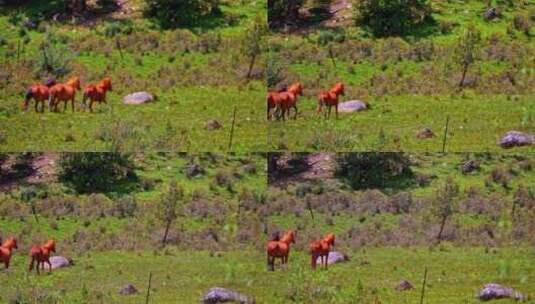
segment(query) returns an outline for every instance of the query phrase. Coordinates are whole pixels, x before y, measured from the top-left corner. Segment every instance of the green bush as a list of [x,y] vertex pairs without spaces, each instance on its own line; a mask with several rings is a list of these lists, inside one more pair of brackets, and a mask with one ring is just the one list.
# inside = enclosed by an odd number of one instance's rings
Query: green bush
[[204,18],[216,15],[221,13],[219,6],[219,0],[147,0],[145,15],[156,19],[162,28],[171,28],[190,25],[197,24]]
[[358,24],[368,26],[375,35],[380,37],[402,35],[415,26],[422,24],[431,17],[431,11],[428,0],[361,0],[355,7],[355,18]]
[[65,183],[70,184],[77,192],[82,193],[107,192],[110,191],[120,192],[127,189],[121,188],[121,185],[129,186],[129,182],[137,182],[137,177],[134,171],[134,165],[130,156],[126,154],[114,153],[96,153],[86,152],[84,153],[68,153],[62,154],[60,161],[61,172],[60,175],[60,180]]
[[335,173],[336,176],[346,181],[355,190],[364,189],[383,188],[394,187],[401,187],[411,182],[413,177],[413,173],[410,167],[408,158],[403,153],[344,153],[338,155]]

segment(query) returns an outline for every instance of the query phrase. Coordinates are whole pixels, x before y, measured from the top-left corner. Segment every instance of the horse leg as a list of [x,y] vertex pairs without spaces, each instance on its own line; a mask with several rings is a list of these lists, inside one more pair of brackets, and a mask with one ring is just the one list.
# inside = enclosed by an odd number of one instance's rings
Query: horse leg
[[93,102],[93,100],[90,100],[89,105],[90,112],[93,112],[92,108]]
[[298,110],[296,105],[293,106],[293,107],[295,111],[294,118],[294,120],[297,118]]
[[336,103],[335,108],[336,114],[335,112],[336,116],[336,119],[338,119],[338,103]]
[[[52,268],[51,263],[49,259],[46,260],[48,261],[46,261],[49,266],[49,273],[53,272],[52,271]],[[44,266],[44,263],[43,264]]]
[[72,111],[74,114],[75,110],[74,106],[75,100],[75,96],[73,96],[71,100],[71,105]]
[[38,103],[39,103],[36,99],[35,102],[35,111],[37,114],[38,110]]

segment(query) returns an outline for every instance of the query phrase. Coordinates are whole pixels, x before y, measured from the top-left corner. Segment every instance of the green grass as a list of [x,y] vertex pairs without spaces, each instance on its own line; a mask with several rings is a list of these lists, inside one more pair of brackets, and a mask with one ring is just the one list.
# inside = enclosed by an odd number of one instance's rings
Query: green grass
[[[61,41],[54,44],[65,47],[72,52],[71,72],[62,79],[75,75],[81,78],[82,86],[97,82],[104,75],[111,76],[115,92],[110,92],[107,105],[97,105],[94,114],[80,112],[81,92],[76,97],[77,112],[36,114],[31,103],[28,113],[21,112],[21,104],[25,90],[30,85],[42,81],[37,76],[34,60],[41,53],[39,47],[46,37],[42,31],[27,31],[28,43],[22,43],[20,59],[16,58],[20,24],[15,25],[8,21],[11,15],[20,13],[31,16],[48,4],[40,3],[24,6],[20,11],[1,9],[0,24],[9,29],[0,36],[5,39],[6,44],[0,47],[0,65],[12,81],[2,82],[0,96],[0,151],[108,151],[117,148],[130,151],[164,150],[169,151],[265,151],[267,127],[265,123],[263,98],[265,89],[262,81],[254,80],[246,82],[243,76],[248,60],[240,51],[240,42],[246,27],[264,9],[262,3],[235,4],[230,2],[222,7],[224,12],[235,15],[237,21],[231,25],[222,24],[216,28],[204,28],[157,30],[149,20],[138,17],[132,19],[134,34],[118,36],[123,46],[123,57],[116,48],[115,39],[105,37],[104,32],[110,21],[100,21],[94,26],[89,27],[66,24],[51,24],[48,31]],[[150,104],[135,106],[124,105],[121,98],[136,91],[147,91],[157,96],[157,101]],[[221,41],[217,46],[220,50],[204,52],[196,48],[200,40],[208,39],[209,35],[219,35]],[[221,129],[210,131],[205,129],[205,123],[213,118],[223,125]],[[234,109],[237,109],[232,145],[229,149]],[[263,64],[260,57],[256,65]],[[115,145],[120,140],[120,148]]]
[[[535,125],[531,120],[528,124],[522,124],[522,116],[527,115],[534,118],[535,110],[531,105],[532,99],[526,96],[514,101],[507,100],[505,96],[469,96],[465,98],[458,97],[408,96],[403,95],[371,100],[372,109],[364,112],[340,114],[339,119],[335,120],[334,109],[330,121],[315,115],[317,103],[314,98],[304,98],[299,101],[300,114],[296,120],[272,122],[269,127],[268,135],[270,148],[277,150],[281,149],[293,151],[313,151],[317,150],[332,151],[396,151],[429,152],[442,150],[444,129],[447,115],[450,119],[446,148],[446,152],[483,151],[494,151],[503,150],[497,145],[500,139],[508,130],[531,131]],[[429,128],[436,134],[433,139],[417,139],[416,134],[425,127]],[[514,151],[532,151],[532,148],[526,147]]]
[[[485,9],[485,3],[480,1],[430,1],[436,22],[450,21],[454,25],[449,33],[443,34],[436,28],[425,29],[425,35],[416,31],[405,36],[382,39],[375,38],[362,27],[354,25],[340,26],[336,29],[345,37],[345,41],[329,43],[337,63],[335,67],[331,61],[327,47],[316,43],[324,28],[290,34],[272,32],[270,39],[273,54],[282,67],[282,82],[289,84],[298,81],[304,83],[305,96],[299,102],[300,113],[296,121],[276,122],[268,123],[268,147],[273,150],[308,151],[406,151],[414,152],[441,151],[446,118],[450,117],[446,151],[453,152],[476,151],[504,151],[497,144],[506,131],[515,130],[532,133],[535,126],[533,101],[535,97],[530,80],[535,68],[531,55],[515,54],[521,47],[531,53],[535,46],[533,38],[516,30],[508,31],[515,14],[529,14],[533,9],[535,2],[528,0],[511,7],[503,5],[503,17],[486,23],[481,16]],[[365,112],[340,115],[340,120],[325,121],[315,116],[318,91],[330,88],[338,80],[346,84],[346,94],[340,101],[358,99],[370,102],[372,109]],[[481,51],[476,62],[468,71],[468,77],[478,78],[475,89],[467,88],[460,94],[456,86],[460,78],[460,69],[454,59],[455,43],[471,23],[478,27],[482,37]],[[507,58],[503,60],[489,59],[485,54],[495,52],[500,46],[515,45],[512,49],[504,52]],[[517,80],[523,83],[516,86],[508,85],[499,80],[508,71],[516,71]],[[422,140],[416,139],[416,133],[424,127],[431,128],[436,135],[434,139]],[[431,45],[433,50],[429,58],[417,59],[408,55],[412,52],[420,52]],[[495,35],[500,39],[499,43],[487,41]],[[534,148],[519,148],[515,151],[532,151]],[[363,51],[358,52],[360,48],[370,51],[368,55]]]
[[[371,248],[352,252],[350,262],[334,265],[327,271],[310,271],[308,254],[297,250],[292,251],[288,268],[267,272],[264,254],[248,248],[241,251],[224,252],[221,257],[212,257],[206,252],[179,252],[169,249],[167,255],[146,252],[90,252],[87,256],[75,258],[76,263],[74,267],[58,270],[51,275],[26,275],[26,258],[18,252],[14,258],[12,268],[0,277],[4,300],[18,290],[34,291],[45,290],[70,303],[92,302],[121,303],[138,303],[144,300],[149,272],[153,272],[151,295],[151,302],[158,303],[195,302],[210,288],[216,286],[230,288],[254,297],[258,303],[288,303],[292,294],[298,303],[345,303],[349,300],[356,303],[369,303],[377,299],[384,303],[414,303],[419,300],[424,267],[429,268],[425,303],[479,303],[475,296],[485,283],[495,282],[513,287],[527,295],[533,296],[532,291],[535,269],[531,261],[535,256],[535,252],[528,248],[502,248],[493,253],[486,253],[483,248],[451,248],[446,246],[441,250],[430,251],[424,248]],[[393,289],[401,279],[407,279],[415,286],[414,290],[399,293]],[[117,293],[127,283],[133,283],[141,293],[131,296],[122,296]],[[506,299],[499,303],[513,303]]]

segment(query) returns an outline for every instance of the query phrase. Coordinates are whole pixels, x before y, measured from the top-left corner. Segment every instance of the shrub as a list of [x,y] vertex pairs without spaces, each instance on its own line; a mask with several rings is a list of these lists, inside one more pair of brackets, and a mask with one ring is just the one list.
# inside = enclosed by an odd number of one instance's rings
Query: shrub
[[197,24],[204,18],[216,15],[221,13],[219,6],[219,0],[147,0],[145,12],[144,12],[146,16],[154,18],[164,28],[168,28],[192,25]]
[[60,177],[62,181],[71,185],[78,192],[82,193],[105,192],[119,189],[124,191],[129,189],[121,189],[120,185],[126,185],[127,182],[137,181],[137,177],[134,171],[134,166],[130,155],[117,153],[97,153],[85,152],[83,153],[66,153],[62,154],[60,161],[61,172]]
[[62,77],[70,73],[71,69],[71,63],[74,56],[73,52],[69,48],[62,44],[56,43],[56,38],[51,34],[47,34],[44,41],[39,48],[39,56],[36,57],[35,66],[38,73],[43,74],[50,74],[58,78]]
[[525,14],[521,14],[519,13],[514,16],[513,21],[513,25],[515,29],[521,31],[525,34],[529,36],[530,34],[531,27],[533,26],[532,22],[529,17]]
[[355,10],[357,23],[368,26],[374,35],[382,37],[387,36],[392,36],[405,34],[409,29],[424,22],[426,19],[431,18],[431,10],[427,0],[394,0],[390,1],[376,0],[361,0],[355,6]]
[[379,188],[387,187],[395,182],[402,182],[408,178],[411,178],[413,174],[410,168],[408,159],[403,153],[345,153],[339,155],[337,159],[337,166],[335,170],[335,175],[344,179],[349,183],[352,188],[356,189]]
[[269,52],[267,60],[267,74],[266,78],[267,82],[267,87],[271,88],[274,87],[284,79],[282,72],[283,72],[283,65],[280,58],[273,52]]

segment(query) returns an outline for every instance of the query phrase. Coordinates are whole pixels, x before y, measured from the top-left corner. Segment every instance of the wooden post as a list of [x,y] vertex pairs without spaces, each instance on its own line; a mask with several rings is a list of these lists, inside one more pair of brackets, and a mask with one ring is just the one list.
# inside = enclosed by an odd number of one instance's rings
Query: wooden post
[[233,138],[234,129],[236,117],[237,108],[238,107],[234,106],[233,116],[231,128],[229,141],[228,150],[230,151],[232,146]]
[[332,53],[332,48],[330,44],[329,43],[328,49],[329,55],[333,64],[333,65],[336,69],[336,64],[333,52]]
[[152,272],[149,272],[149,278],[147,291],[145,304],[148,304],[149,303],[150,293],[151,284],[152,276]]
[[425,268],[424,277],[422,287],[420,302],[420,304],[423,304],[424,302],[425,289],[426,285],[427,277],[428,270],[426,266]]
[[118,49],[120,54],[121,60],[125,60],[124,59],[122,51],[122,48],[120,42],[119,37],[116,37],[116,45]]
[[20,56],[20,51],[21,47],[20,43],[20,39],[18,40],[17,49],[17,62],[19,62]]
[[442,153],[446,152],[445,151],[447,136],[448,129],[450,117],[448,115],[446,122],[444,134],[443,138]]

